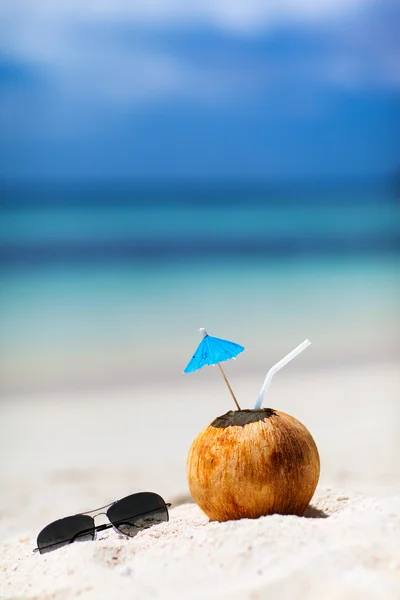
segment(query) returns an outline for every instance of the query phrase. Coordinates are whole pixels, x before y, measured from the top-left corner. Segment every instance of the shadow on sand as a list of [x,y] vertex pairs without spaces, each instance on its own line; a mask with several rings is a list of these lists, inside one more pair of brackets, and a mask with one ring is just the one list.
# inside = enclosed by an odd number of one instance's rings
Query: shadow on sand
[[328,516],[330,515],[325,512],[315,507],[310,504],[307,508],[304,514],[305,519],[306,518],[320,518],[322,519],[330,517]]

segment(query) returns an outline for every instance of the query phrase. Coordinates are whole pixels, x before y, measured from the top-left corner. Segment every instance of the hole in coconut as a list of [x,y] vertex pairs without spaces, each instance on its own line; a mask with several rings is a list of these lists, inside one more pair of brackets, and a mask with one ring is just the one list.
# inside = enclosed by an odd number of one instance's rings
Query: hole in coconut
[[268,408],[264,408],[256,410],[246,409],[238,411],[230,411],[223,415],[216,418],[211,424],[212,427],[219,428],[225,428],[233,426],[237,426],[244,427],[245,425],[257,422],[262,421],[273,416],[279,417],[275,410]]

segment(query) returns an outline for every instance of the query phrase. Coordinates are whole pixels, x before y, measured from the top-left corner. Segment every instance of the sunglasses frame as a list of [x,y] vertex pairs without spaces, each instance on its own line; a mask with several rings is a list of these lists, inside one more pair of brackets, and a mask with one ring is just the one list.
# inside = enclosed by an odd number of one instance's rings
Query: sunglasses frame
[[[130,536],[117,528],[110,520],[107,513],[109,509],[118,503],[132,496],[139,496],[143,494],[150,494],[156,497],[163,502],[165,509],[167,518],[165,522],[169,522],[169,515],[168,508],[171,507],[171,503],[166,503],[164,499],[158,494],[154,492],[139,492],[124,497],[91,511],[82,512],[68,517],[64,517],[51,522],[40,531],[37,537],[37,541],[41,533],[48,527],[57,522],[70,517],[89,516],[93,521],[93,529],[80,531],[66,543],[59,547],[67,546],[75,542],[76,538],[85,534],[93,533],[93,537],[91,541],[95,541],[97,537],[97,533],[108,529],[113,528],[115,532],[128,538],[134,536]],[[109,519],[109,523],[105,523],[101,525],[96,525],[94,518],[100,515],[104,515]],[[46,553],[46,549],[50,548],[60,543],[61,542],[56,542],[43,548],[44,552],[37,546],[32,552]],[[161,507],[135,515],[134,516],[135,518],[147,515],[160,509]],[[138,532],[147,529],[138,527]],[[135,525],[128,523],[130,527]],[[122,520],[120,524],[124,523]]]

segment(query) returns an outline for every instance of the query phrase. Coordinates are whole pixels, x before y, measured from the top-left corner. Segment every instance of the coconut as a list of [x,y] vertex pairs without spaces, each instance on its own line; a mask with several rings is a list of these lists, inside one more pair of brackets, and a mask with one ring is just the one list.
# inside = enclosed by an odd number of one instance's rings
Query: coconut
[[187,475],[190,492],[194,500],[210,519],[219,522],[244,518],[255,518],[276,513],[283,514],[303,515],[315,491],[319,479],[320,463],[317,447],[311,435],[304,425],[292,416],[274,409],[231,411],[217,418],[198,435],[191,445],[187,460]]

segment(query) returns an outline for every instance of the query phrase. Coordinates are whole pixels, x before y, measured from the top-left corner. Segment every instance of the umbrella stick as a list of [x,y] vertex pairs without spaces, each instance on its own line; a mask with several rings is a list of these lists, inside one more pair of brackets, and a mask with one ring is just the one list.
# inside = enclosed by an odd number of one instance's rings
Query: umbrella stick
[[220,363],[217,363],[223,377],[229,390],[236,405],[239,411],[241,410],[233,391],[230,385],[224,372]]

